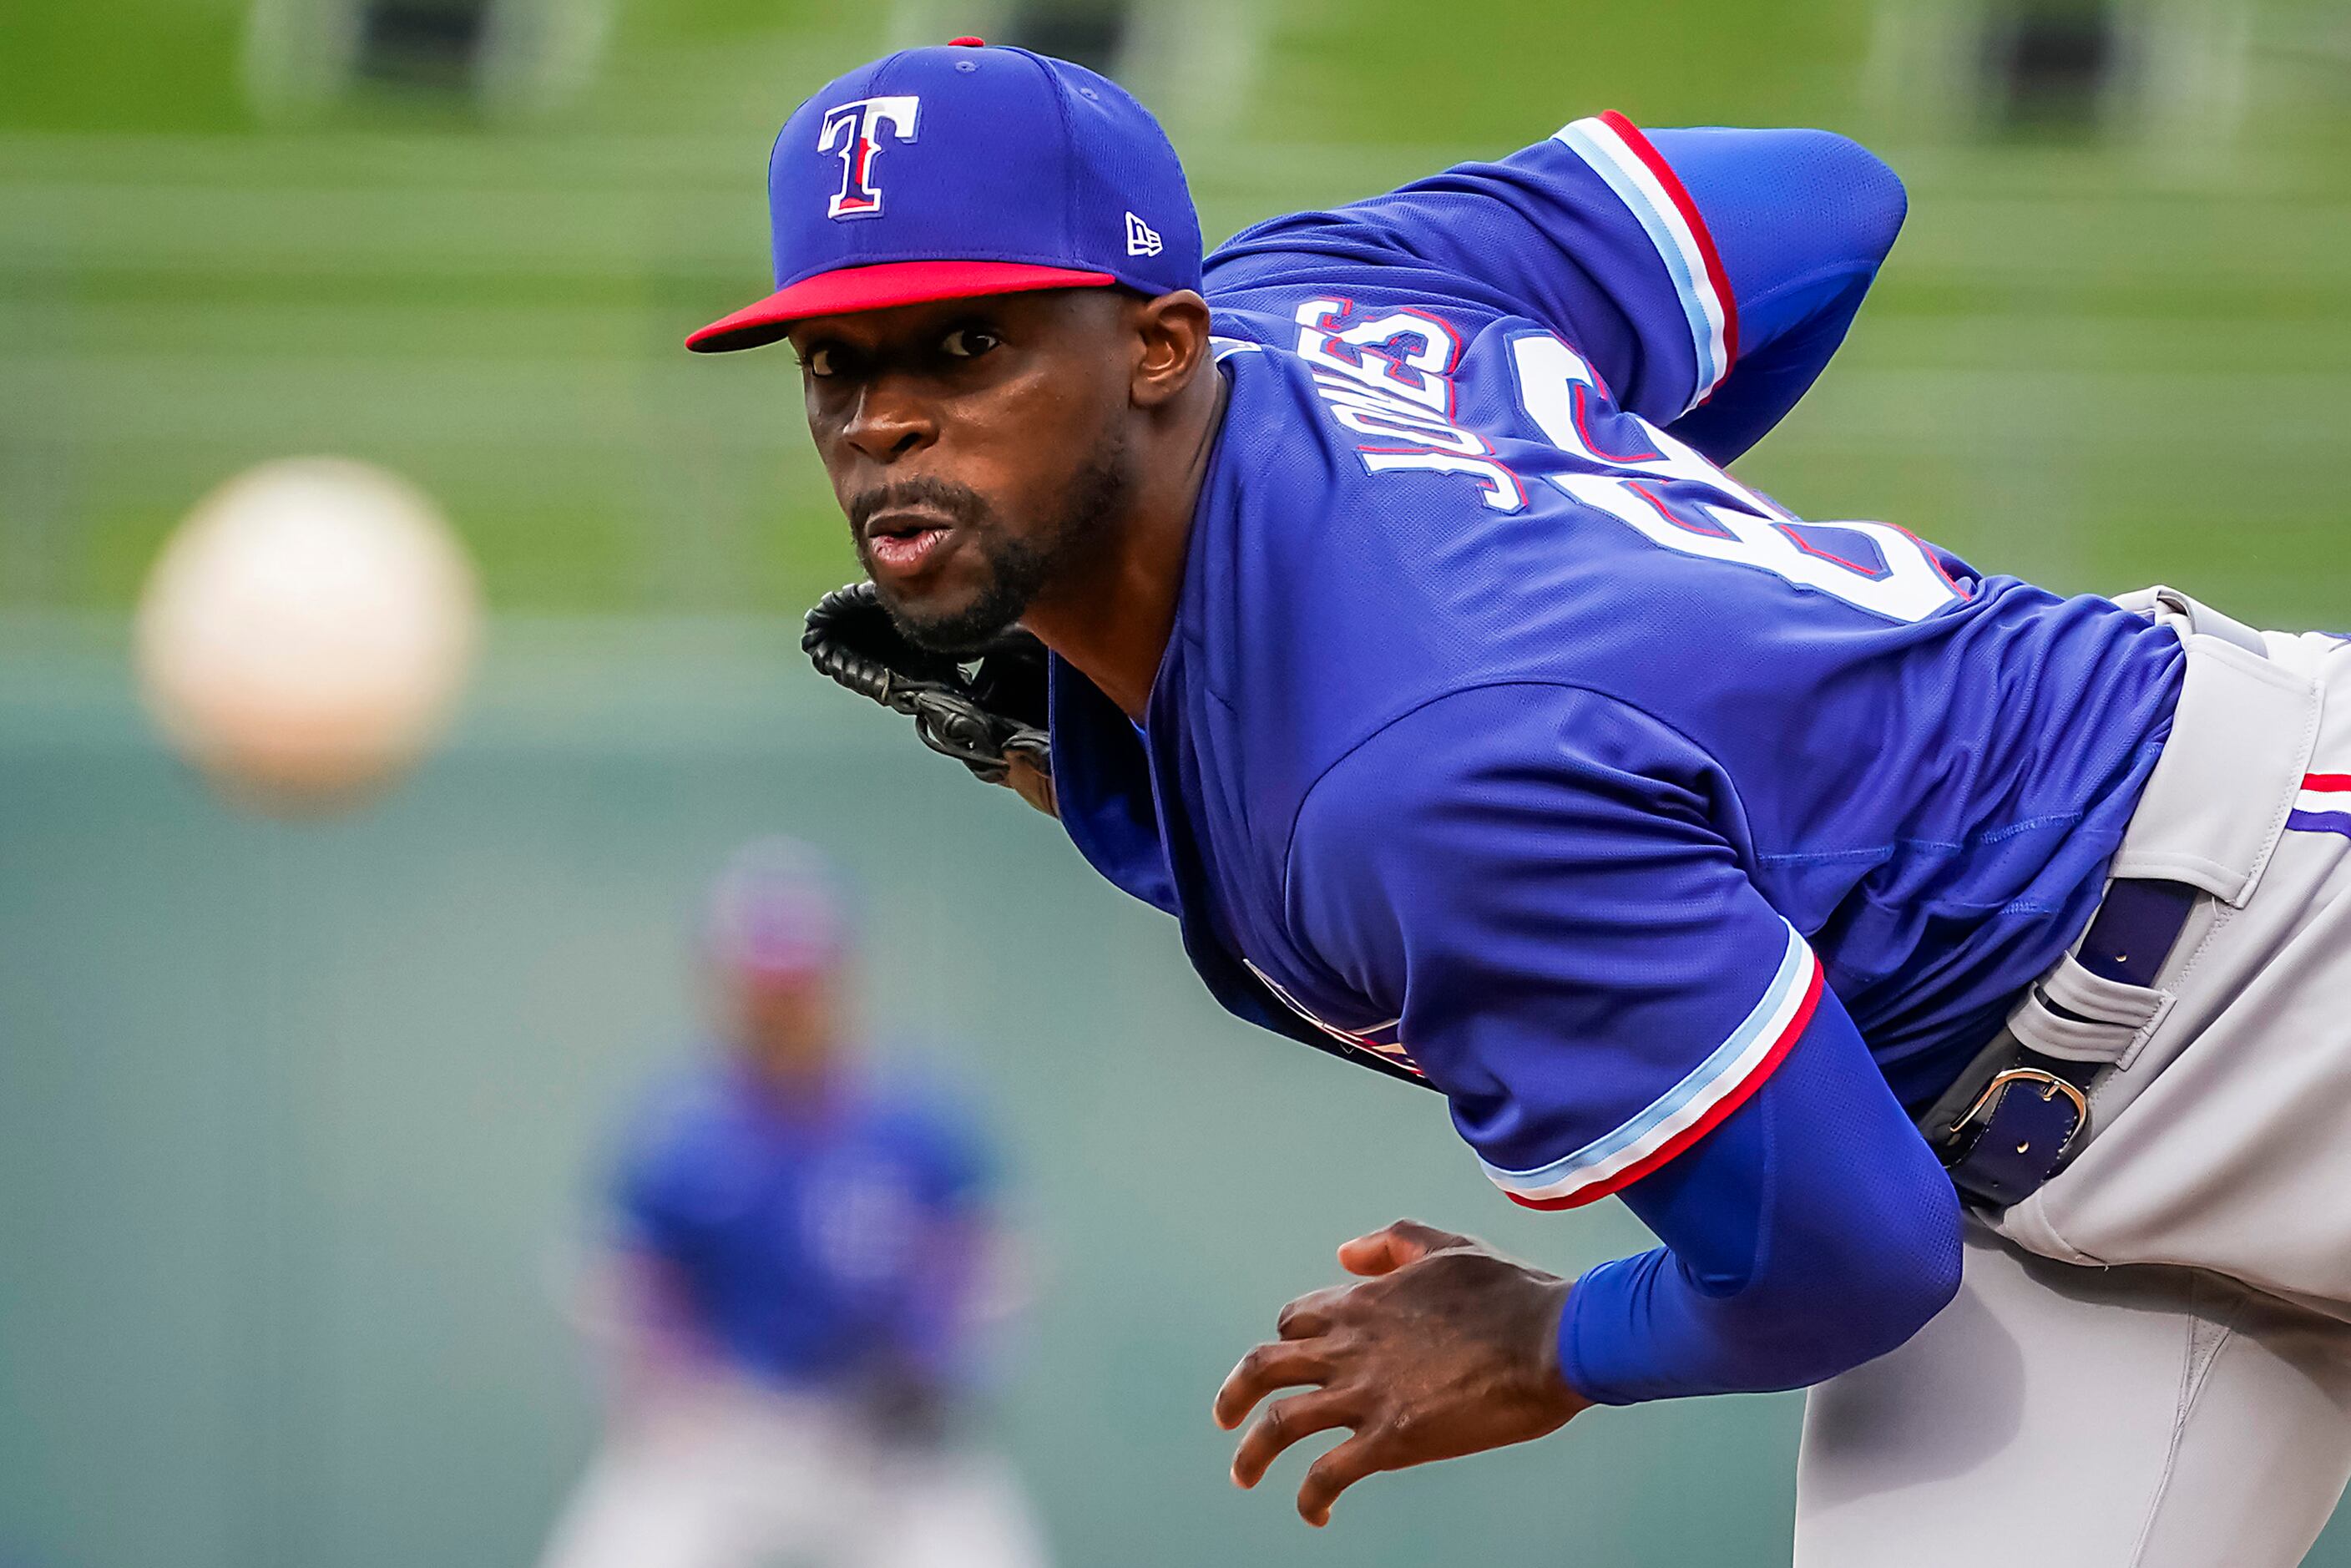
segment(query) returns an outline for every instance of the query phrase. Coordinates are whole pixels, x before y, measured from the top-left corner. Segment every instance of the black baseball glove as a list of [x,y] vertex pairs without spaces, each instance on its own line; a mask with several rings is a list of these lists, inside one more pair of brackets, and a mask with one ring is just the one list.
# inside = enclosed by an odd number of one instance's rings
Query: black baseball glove
[[1013,632],[977,653],[960,658],[923,649],[905,637],[892,621],[870,581],[858,581],[830,592],[808,613],[802,645],[816,668],[849,690],[913,718],[919,739],[935,750],[958,760],[985,783],[1009,783],[1041,809],[1050,810],[1050,756],[1047,737],[1047,660],[1044,646],[1027,632]]

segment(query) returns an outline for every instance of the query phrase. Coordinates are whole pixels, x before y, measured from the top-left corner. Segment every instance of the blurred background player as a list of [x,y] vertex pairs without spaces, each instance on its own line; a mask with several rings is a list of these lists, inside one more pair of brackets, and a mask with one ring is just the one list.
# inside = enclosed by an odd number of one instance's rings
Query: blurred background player
[[851,933],[839,874],[810,847],[780,838],[748,845],[723,873],[711,897],[704,944],[719,1005],[719,1050],[658,1086],[639,1111],[611,1183],[613,1224],[599,1334],[612,1355],[609,1434],[548,1547],[546,1568],[746,1568],[783,1560],[875,1568],[1027,1568],[1043,1556],[1009,1468],[971,1442],[973,1364],[997,1235],[986,1149],[977,1128],[939,1097],[890,1082],[867,1058],[851,1003]]

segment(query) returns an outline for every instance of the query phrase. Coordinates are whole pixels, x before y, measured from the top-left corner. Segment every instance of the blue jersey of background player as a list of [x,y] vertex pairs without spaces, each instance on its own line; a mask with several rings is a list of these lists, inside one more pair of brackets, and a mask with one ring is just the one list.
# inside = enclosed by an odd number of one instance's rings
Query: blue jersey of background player
[[1119,886],[1178,916],[1195,966],[1234,1012],[1437,1087],[1490,1175],[1521,1201],[1561,1207],[1620,1193],[1667,1245],[1562,1283],[1408,1224],[1350,1244],[1342,1260],[1372,1283],[1297,1302],[1218,1396],[1228,1425],[1279,1386],[1316,1385],[1259,1418],[1235,1460],[1244,1483],[1304,1434],[1353,1430],[1309,1470],[1300,1507],[1314,1521],[1362,1475],[1541,1435],[1593,1402],[1811,1384],[1899,1343],[1948,1301],[1959,1273],[1957,1199],[1906,1113],[1938,1096],[2097,908],[2103,871],[2161,747],[2182,674],[2178,639],[2102,600],[2068,601],[1969,566],[1885,524],[1802,522],[1720,470],[1798,399],[1838,343],[1901,219],[1899,184],[1859,148],[1818,132],[1641,132],[1614,116],[1576,121],[1536,147],[1332,213],[1291,215],[1243,233],[1198,272],[1196,226],[1171,152],[1138,107],[1102,78],[1014,51],[944,48],[895,55],[823,89],[787,125],[769,165],[778,292],[696,336],[704,349],[791,338],[807,368],[810,424],[878,590],[904,631],[940,648],[976,647],[1017,620],[1053,649],[1053,786],[1071,839]]
[[725,1049],[661,1084],[638,1111],[612,1175],[617,1247],[643,1276],[656,1325],[703,1359],[784,1391],[848,1400],[900,1430],[943,1416],[968,1375],[974,1279],[990,1236],[988,1156],[976,1130],[938,1095],[891,1082],[858,1057],[843,1015],[844,929],[832,874],[804,847],[775,840],[744,851],[716,889],[705,945],[726,1006]]

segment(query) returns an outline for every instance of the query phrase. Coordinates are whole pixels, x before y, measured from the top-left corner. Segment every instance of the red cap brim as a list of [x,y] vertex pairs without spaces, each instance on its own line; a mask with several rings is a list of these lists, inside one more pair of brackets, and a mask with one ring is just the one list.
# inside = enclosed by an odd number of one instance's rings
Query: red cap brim
[[781,340],[793,321],[812,318],[942,300],[1054,288],[1112,286],[1116,280],[1111,274],[1024,264],[976,261],[925,261],[879,264],[839,269],[808,277],[696,331],[686,340],[686,348],[696,352],[720,352],[758,347]]

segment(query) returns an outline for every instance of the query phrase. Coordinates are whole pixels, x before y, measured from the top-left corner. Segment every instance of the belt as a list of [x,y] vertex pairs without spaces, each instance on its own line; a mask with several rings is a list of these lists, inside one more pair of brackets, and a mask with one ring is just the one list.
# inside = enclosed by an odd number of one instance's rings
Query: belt
[[2004,1209],[2034,1193],[2076,1154],[2091,1131],[2091,1085],[2147,1038],[2173,1002],[2154,984],[2201,897],[2235,908],[2246,903],[2279,837],[2315,740],[2321,702],[2314,685],[2272,662],[2262,634],[2174,591],[2157,587],[2116,601],[2179,634],[2187,652],[2186,672],[2169,737],[2109,870],[2113,880],[2078,946],[2031,987],[2002,1029],[1917,1123],[1965,1199]]
[[[2020,1040],[2012,1027],[2006,1027],[1925,1118],[1930,1142],[1962,1197],[2003,1208],[2031,1195],[2061,1169],[2088,1126],[2090,1082],[2110,1063],[2103,1058],[2071,1059],[2047,1053]],[[2071,962],[2095,980],[2149,989],[2184,928],[2200,890],[2180,883],[2155,879],[2113,882]],[[2105,1022],[2052,994],[2075,969],[2065,966],[2035,988],[2033,999],[2059,1020]]]

